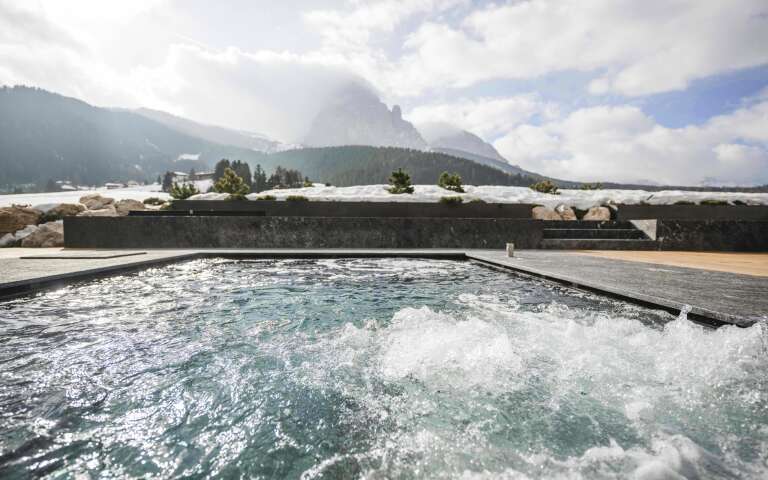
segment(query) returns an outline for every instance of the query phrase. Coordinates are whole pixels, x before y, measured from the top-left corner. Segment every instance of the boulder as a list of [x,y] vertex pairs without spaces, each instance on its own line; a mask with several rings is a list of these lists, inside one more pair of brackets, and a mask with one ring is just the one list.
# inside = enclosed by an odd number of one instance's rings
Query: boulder
[[574,210],[570,207],[563,204],[559,204],[555,209],[555,212],[559,215],[562,220],[573,221],[578,220]]
[[560,215],[552,209],[542,206],[535,206],[532,211],[532,218],[538,220],[561,220]]
[[39,227],[35,225],[27,225],[22,229],[15,232],[3,235],[0,239],[0,247],[14,247],[19,245],[22,239],[23,239],[35,232]]
[[106,206],[114,204],[114,199],[109,197],[103,197],[99,194],[90,194],[84,196],[79,199],[79,202],[85,206],[89,210],[99,210],[105,208]]
[[610,210],[606,207],[598,206],[600,207],[591,207],[584,216],[582,220],[591,221],[608,221],[611,219],[611,215]]
[[1,236],[0,237],[0,248],[10,247],[14,246],[16,240],[15,239],[14,235],[10,233],[8,233]]
[[43,220],[50,222],[59,220],[67,216],[76,216],[87,208],[83,204],[62,203],[64,204],[59,204],[47,210],[43,216]]
[[39,223],[42,215],[41,211],[32,208],[19,206],[8,207],[0,208],[0,235],[15,232],[22,229],[28,225],[35,225]]
[[128,199],[124,199],[126,200],[121,200],[115,203],[115,207],[118,215],[123,216],[128,215],[128,212],[134,210],[147,210],[143,203],[136,200]]
[[32,233],[21,240],[21,246],[25,248],[36,248],[59,247],[63,246],[64,244],[63,222],[58,221],[42,224]]
[[78,214],[78,216],[87,216],[91,217],[96,216],[107,216],[109,217],[118,216],[117,210],[116,210],[115,206],[110,204],[105,206],[104,208],[91,210],[86,210]]

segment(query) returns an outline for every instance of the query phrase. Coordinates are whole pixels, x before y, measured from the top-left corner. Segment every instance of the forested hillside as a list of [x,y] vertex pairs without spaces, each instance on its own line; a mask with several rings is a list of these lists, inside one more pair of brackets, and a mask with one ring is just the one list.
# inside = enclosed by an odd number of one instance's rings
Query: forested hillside
[[[36,183],[43,186],[50,179],[68,179],[78,184],[93,185],[109,181],[152,180],[167,170],[205,170],[219,158],[226,156],[242,157],[246,160],[252,160],[250,151],[211,143],[179,132],[134,113],[94,107],[84,102],[38,89],[23,87],[2,87],[0,93],[0,184]],[[178,159],[181,154],[193,154],[197,159]]]
[[457,172],[466,184],[485,185],[514,185],[527,186],[535,181],[531,177],[508,174],[500,170],[465,159],[439,153],[391,147],[349,146],[340,147],[308,148],[271,154],[261,159],[260,163],[265,170],[270,171],[278,165],[299,170],[314,181],[325,182],[340,186],[386,183],[391,172],[398,168],[402,168],[410,173],[413,182],[417,184],[434,184],[442,171]]

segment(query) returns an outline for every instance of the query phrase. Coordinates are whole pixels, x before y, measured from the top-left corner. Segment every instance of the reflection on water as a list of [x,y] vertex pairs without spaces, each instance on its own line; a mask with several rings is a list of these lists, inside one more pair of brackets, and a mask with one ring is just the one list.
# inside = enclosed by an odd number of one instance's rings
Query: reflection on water
[[427,477],[590,478],[731,478],[764,476],[768,467],[768,364],[765,326],[706,330],[681,318],[497,272],[472,264],[446,261],[385,259],[247,261],[199,260],[86,283],[0,304],[0,477],[86,477],[405,478]]

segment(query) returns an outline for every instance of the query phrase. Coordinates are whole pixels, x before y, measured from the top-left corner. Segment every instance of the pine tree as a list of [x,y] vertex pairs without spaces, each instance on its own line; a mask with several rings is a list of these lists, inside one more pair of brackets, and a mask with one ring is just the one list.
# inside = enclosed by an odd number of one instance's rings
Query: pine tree
[[265,172],[262,168],[260,164],[257,164],[254,172],[253,177],[252,190],[257,193],[268,189],[268,180]]
[[245,195],[249,193],[250,189],[249,187],[242,178],[238,176],[232,168],[226,168],[223,173],[223,176],[214,184],[214,191],[218,193],[230,193],[230,200],[240,200],[245,199]]
[[396,194],[401,194],[405,193],[410,194],[414,193],[414,188],[411,183],[410,175],[400,168],[396,171],[393,171],[388,180],[390,186],[388,189],[389,193]]
[[444,171],[440,176],[438,180],[438,186],[445,189],[455,192],[460,193],[464,193],[464,188],[463,190],[461,176],[457,173],[450,174]]
[[222,178],[226,169],[231,167],[230,161],[225,158],[217,162],[215,166],[213,179],[215,183],[221,178]]
[[162,191],[164,192],[168,192],[171,190],[173,182],[174,177],[172,173],[168,171],[167,171],[164,176],[162,182]]
[[183,200],[200,193],[196,186],[191,183],[187,183],[179,184],[174,182],[169,192],[171,197],[177,200]]
[[244,181],[250,192],[252,185],[252,177],[250,167],[247,163],[239,160],[235,160],[231,166],[232,170]]

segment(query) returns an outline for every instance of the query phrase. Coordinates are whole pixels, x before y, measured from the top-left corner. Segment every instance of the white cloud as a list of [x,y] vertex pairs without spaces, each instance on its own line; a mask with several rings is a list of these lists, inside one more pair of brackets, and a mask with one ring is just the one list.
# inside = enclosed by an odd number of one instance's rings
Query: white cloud
[[716,117],[702,125],[674,129],[661,126],[636,107],[628,106],[587,108],[573,112],[565,118],[538,126],[520,125],[495,142],[494,146],[511,162],[532,170],[559,178],[591,181],[598,180],[627,182],[652,180],[660,183],[685,185],[706,182],[747,185],[768,183],[768,102],[761,102],[729,114]]
[[427,88],[448,85],[462,88],[488,79],[533,78],[548,73],[572,70],[604,72],[589,87],[593,93],[615,92],[632,96],[684,89],[692,80],[731,70],[768,63],[768,6],[764,0],[679,0],[672,2],[665,0],[580,0],[576,1],[534,0],[490,7],[471,13],[458,27],[439,22],[425,22],[406,42],[408,52],[398,65],[397,74],[402,84],[402,93],[417,93]]
[[434,122],[447,122],[485,138],[490,139],[507,132],[516,125],[528,121],[533,117],[539,115],[551,118],[557,115],[557,107],[551,103],[543,102],[536,94],[526,94],[507,97],[484,97],[468,99],[461,99],[452,102],[428,104],[418,106],[408,113],[407,118],[417,124],[422,124]]

